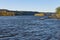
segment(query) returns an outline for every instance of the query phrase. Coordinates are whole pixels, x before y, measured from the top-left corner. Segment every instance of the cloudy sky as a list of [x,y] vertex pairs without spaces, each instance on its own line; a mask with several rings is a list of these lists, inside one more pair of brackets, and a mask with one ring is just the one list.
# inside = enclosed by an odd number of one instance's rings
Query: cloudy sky
[[60,0],[0,0],[0,9],[6,9],[13,10],[26,11],[33,11],[46,12],[54,12],[56,7],[59,7],[60,5]]

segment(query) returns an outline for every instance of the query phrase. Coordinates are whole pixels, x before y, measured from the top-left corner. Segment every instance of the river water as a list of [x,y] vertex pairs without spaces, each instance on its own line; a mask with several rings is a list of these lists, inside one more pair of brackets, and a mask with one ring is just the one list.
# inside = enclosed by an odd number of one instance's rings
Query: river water
[[[0,16],[0,40],[60,40],[60,20],[54,19],[40,19],[43,17],[30,16]],[[45,18],[44,16],[43,18]]]

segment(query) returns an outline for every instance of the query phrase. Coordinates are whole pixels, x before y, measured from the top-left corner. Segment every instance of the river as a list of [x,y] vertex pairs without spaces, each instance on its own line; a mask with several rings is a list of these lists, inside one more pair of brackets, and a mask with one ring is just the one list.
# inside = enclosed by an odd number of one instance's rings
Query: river
[[[46,18],[45,19],[41,19],[41,17],[36,17],[36,16],[0,16],[0,40],[60,40],[60,20],[57,20],[57,19],[48,19],[48,18],[46,19]],[[44,18],[44,17],[43,17]]]

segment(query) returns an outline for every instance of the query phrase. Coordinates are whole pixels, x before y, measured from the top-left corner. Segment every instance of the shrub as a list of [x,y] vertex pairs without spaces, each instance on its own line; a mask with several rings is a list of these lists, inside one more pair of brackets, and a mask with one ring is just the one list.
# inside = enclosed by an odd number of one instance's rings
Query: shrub
[[37,13],[33,16],[46,16],[42,13]]

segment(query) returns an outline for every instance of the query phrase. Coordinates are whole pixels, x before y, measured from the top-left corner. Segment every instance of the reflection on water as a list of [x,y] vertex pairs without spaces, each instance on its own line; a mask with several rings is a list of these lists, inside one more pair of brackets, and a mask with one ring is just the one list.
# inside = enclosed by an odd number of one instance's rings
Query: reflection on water
[[[60,20],[54,19],[48,19],[40,20],[42,19],[39,19],[43,17],[30,16],[9,16],[11,17],[5,16],[7,17],[1,16],[0,19],[0,40],[59,40],[60,38]],[[44,18],[45,18],[45,17],[44,16]]]

